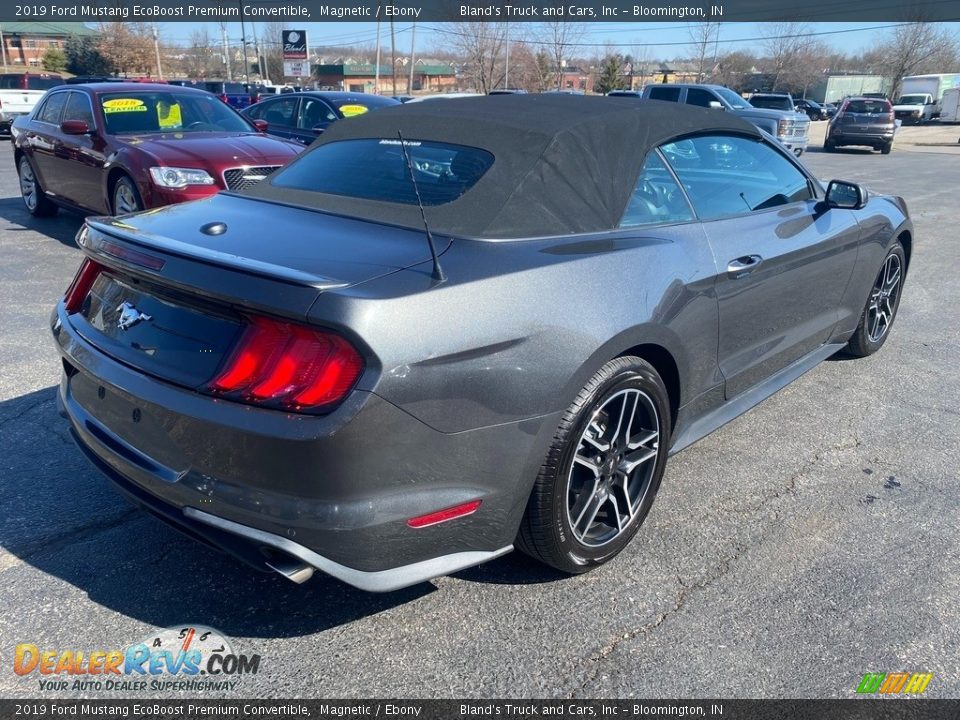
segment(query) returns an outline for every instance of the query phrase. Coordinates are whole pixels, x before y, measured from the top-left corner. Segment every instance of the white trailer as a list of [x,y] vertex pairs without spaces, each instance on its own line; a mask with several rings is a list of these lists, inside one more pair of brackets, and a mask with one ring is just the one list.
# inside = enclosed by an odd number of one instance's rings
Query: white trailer
[[940,122],[951,123],[955,123],[960,122],[960,88],[951,88],[944,93],[941,104],[941,109]]

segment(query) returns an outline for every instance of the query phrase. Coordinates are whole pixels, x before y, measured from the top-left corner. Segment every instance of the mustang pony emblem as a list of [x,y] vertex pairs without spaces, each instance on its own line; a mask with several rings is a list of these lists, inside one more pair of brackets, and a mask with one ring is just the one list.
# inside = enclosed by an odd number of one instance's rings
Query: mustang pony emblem
[[140,312],[131,304],[125,301],[117,307],[117,311],[120,313],[117,322],[117,327],[122,330],[126,330],[142,321],[148,321],[152,319],[152,316]]

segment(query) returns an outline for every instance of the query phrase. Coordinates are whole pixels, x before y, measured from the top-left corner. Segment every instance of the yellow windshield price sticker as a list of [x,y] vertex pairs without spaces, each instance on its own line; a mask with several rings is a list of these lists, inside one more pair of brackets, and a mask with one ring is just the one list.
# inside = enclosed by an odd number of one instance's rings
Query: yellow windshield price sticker
[[340,106],[339,110],[344,117],[350,117],[360,115],[368,112],[369,108],[367,106],[358,104],[347,104]]
[[165,101],[159,101],[157,105],[158,119],[158,124],[161,129],[178,129],[182,128],[182,118],[180,106],[178,103],[171,104]]
[[133,98],[118,98],[104,101],[102,105],[104,113],[131,112],[146,112],[147,108],[142,100]]

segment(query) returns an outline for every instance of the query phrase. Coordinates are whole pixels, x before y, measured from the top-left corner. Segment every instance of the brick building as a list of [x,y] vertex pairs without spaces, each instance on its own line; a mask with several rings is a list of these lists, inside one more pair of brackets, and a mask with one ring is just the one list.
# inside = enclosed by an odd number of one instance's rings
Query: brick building
[[0,23],[0,37],[2,37],[2,52],[0,52],[0,63],[5,64],[7,69],[30,68],[42,68],[42,57],[49,48],[64,49],[68,38],[72,36],[93,36],[98,33],[81,23],[23,22]]

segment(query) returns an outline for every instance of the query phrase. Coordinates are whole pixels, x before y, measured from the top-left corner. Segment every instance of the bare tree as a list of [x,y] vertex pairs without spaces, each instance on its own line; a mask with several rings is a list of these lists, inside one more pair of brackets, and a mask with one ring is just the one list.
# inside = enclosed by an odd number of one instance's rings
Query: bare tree
[[[689,23],[687,29],[691,42],[692,58],[696,66],[698,82],[702,82],[708,74],[711,74],[716,64],[715,52],[721,23],[706,21],[701,22]],[[711,73],[706,73],[709,67]]]
[[745,86],[745,82],[756,69],[757,59],[751,52],[743,50],[737,50],[725,54],[718,59],[718,68],[714,78],[715,82],[740,92],[750,89]]
[[219,77],[223,63],[218,45],[210,36],[207,27],[199,23],[199,29],[193,31],[190,36],[189,47],[184,51],[183,70],[189,78]]
[[496,87],[502,80],[504,75],[504,53],[506,38],[506,27],[504,23],[482,22],[459,22],[453,24],[454,36],[454,43],[464,62],[464,72],[475,90],[485,94]]
[[[280,21],[262,23],[259,40],[261,47],[262,61],[265,68],[258,68],[261,76],[269,76],[274,83],[283,84],[284,78],[282,51],[283,46],[282,39],[282,31],[287,23]],[[308,47],[308,56],[311,51]]]
[[940,23],[926,22],[913,22],[895,28],[879,49],[881,59],[878,63],[878,70],[893,81],[890,92],[892,98],[899,97],[903,76],[936,72],[948,72],[958,69],[958,41],[956,36]]
[[128,74],[149,74],[154,67],[155,59],[151,27],[146,23],[120,22],[101,22],[99,26],[99,40],[97,48],[100,53],[114,68],[116,72]]
[[543,36],[542,43],[553,64],[553,69],[556,75],[555,83],[556,89],[561,89],[563,73],[566,62],[570,60],[574,48],[582,39],[586,33],[586,24],[581,22],[551,21],[542,24],[542,32]]
[[791,72],[794,64],[799,56],[811,42],[810,27],[804,23],[796,22],[780,22],[769,24],[770,31],[763,43],[767,56],[764,69],[771,79],[771,90],[778,90],[781,84]]

